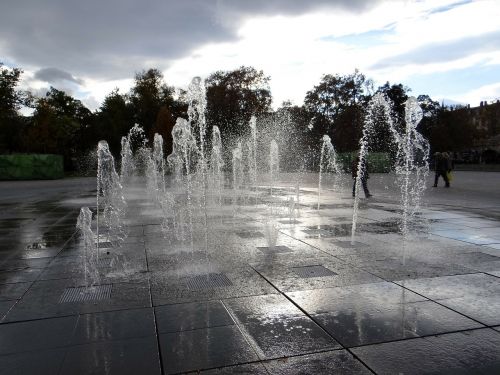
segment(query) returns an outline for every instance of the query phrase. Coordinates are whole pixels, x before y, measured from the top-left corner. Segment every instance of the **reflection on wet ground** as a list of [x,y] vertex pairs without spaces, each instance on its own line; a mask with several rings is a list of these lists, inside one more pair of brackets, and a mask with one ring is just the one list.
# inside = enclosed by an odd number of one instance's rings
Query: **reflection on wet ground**
[[[67,194],[58,193],[40,200],[0,202],[0,373],[44,374],[115,373],[167,374],[194,371],[209,373],[303,374],[438,373],[497,373],[500,366],[500,222],[477,211],[426,207],[411,224],[411,235],[404,239],[400,234],[400,209],[392,202],[362,201],[356,238],[351,241],[351,202],[343,195],[325,191],[319,212],[313,189],[301,190],[301,206],[295,217],[289,217],[283,196],[294,194],[289,188],[253,189],[246,198],[235,201],[228,195],[211,215],[207,231],[202,230],[202,217],[195,217],[196,231],[192,241],[182,241],[163,231],[160,209],[142,193],[141,186],[128,189],[127,237],[121,247],[113,247],[102,233],[100,260],[94,265],[101,284],[80,294],[87,276],[81,237],[75,231],[75,223],[81,204],[91,205],[95,216],[95,203],[89,191]],[[269,245],[264,224],[268,219],[270,205],[277,214],[279,233],[276,246]],[[167,219],[163,226],[174,226],[174,218]]]

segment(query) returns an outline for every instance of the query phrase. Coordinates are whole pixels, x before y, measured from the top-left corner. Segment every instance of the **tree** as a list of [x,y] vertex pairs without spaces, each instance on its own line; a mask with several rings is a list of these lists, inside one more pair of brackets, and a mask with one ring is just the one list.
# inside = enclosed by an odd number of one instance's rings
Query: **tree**
[[19,83],[22,72],[22,70],[17,68],[12,69],[4,68],[4,64],[0,62],[0,150],[5,149],[11,152],[19,148],[21,131],[25,122],[18,112],[23,105],[29,105],[30,101],[30,96],[26,92],[15,89]]
[[242,66],[234,71],[218,71],[212,74],[206,79],[207,107],[206,111],[207,127],[207,134],[210,134],[212,126],[216,125],[219,127],[224,142],[248,132],[248,123],[252,115],[259,116],[267,113],[270,109],[272,99],[269,84],[270,78],[264,75],[263,71],[258,71],[252,67]]
[[405,104],[409,97],[408,94],[411,90],[410,88],[401,84],[394,84],[390,85],[387,81],[384,85],[379,87],[377,91],[383,93],[390,100],[393,107],[393,121],[397,128],[402,131],[404,124],[405,108]]
[[129,130],[134,124],[133,110],[131,105],[127,101],[125,96],[119,93],[118,88],[109,93],[105,98],[96,116],[92,131],[98,139],[95,139],[94,143],[101,139],[103,139],[107,141],[113,154],[118,155],[121,148],[121,137],[127,134]]
[[168,108],[180,108],[173,95],[175,89],[165,84],[162,73],[157,69],[150,69],[136,74],[135,79],[135,83],[130,92],[129,97],[135,122],[142,126],[149,139],[153,139],[154,134],[152,131],[161,108],[165,106]]
[[44,98],[39,98],[36,102],[32,123],[27,129],[27,133],[25,137],[25,145],[27,150],[33,152],[51,153],[62,154],[67,168],[72,167],[72,158],[76,155],[78,151],[82,150],[85,146],[81,141],[83,135],[90,124],[92,119],[92,113],[80,101],[73,98],[64,92],[51,87]]
[[343,76],[339,75],[324,75],[319,84],[306,94],[304,105],[305,109],[310,113],[311,121],[311,125],[319,139],[324,134],[330,135],[336,148],[342,151],[356,149],[361,134],[363,114],[363,105],[369,97],[369,93],[372,82],[366,79],[366,77],[357,70],[352,74]]

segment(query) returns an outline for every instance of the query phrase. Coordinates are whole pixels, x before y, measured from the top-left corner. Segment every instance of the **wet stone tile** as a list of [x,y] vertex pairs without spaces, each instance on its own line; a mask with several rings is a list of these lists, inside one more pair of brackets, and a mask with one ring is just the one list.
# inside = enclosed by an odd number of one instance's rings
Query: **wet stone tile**
[[32,282],[27,282],[23,283],[5,284],[0,284],[0,301],[20,299],[29,288],[32,284]]
[[3,300],[5,301],[0,301],[0,323],[4,317],[8,312],[15,304],[18,301],[16,300]]
[[70,315],[117,310],[150,307],[150,300],[148,283],[143,281],[124,283],[116,283],[112,285],[111,298],[91,301],[61,303],[60,300],[62,295],[67,288],[74,287],[80,287],[82,284],[76,284],[70,279],[58,280],[37,281],[33,285],[22,299],[9,313],[4,319],[6,321],[18,321]]
[[155,336],[125,340],[100,342],[69,347],[61,369],[61,374],[84,375],[88,374],[133,375],[139,374],[148,375],[161,375],[157,341]]
[[262,320],[257,323],[249,323],[243,325],[243,330],[251,337],[251,341],[257,346],[257,352],[265,358],[269,359],[287,356],[341,348],[341,346],[321,328],[309,318],[305,317],[294,317],[286,319],[274,319]]
[[223,301],[229,312],[234,316],[238,323],[242,324],[251,323],[257,323],[269,321],[277,321],[294,317],[303,317],[304,315],[299,309],[283,296],[278,294],[269,295],[255,296],[231,299],[227,299]]
[[89,314],[80,315],[72,341],[72,344],[79,344],[102,341],[119,340],[149,336],[155,335],[154,316],[153,311],[150,307],[149,309],[139,309],[115,311]]
[[241,238],[244,239],[263,238],[264,238],[264,236],[261,232],[255,231],[243,231],[239,232],[236,232],[236,235]]
[[247,374],[268,375],[266,369],[263,364],[259,362],[259,363],[246,364],[242,365],[230,366],[209,370],[201,371],[201,374],[210,375],[234,374],[238,374],[242,375]]
[[[282,259],[278,262],[274,261],[270,262],[262,262],[251,265],[278,289],[283,292],[288,292],[302,290],[318,289],[348,285],[370,283],[381,281],[381,279],[361,270],[353,268],[342,262],[330,257],[318,256],[312,259],[304,259],[293,257]],[[335,273],[336,275],[318,277],[302,278],[297,275],[294,271],[294,267],[314,266],[320,265]]]
[[419,279],[399,281],[397,283],[428,298],[435,300],[458,298],[469,296],[488,295],[492,295],[500,293],[500,279],[491,275],[480,273],[469,273],[469,274]]
[[350,353],[345,350],[336,350],[322,353],[312,354],[292,357],[281,360],[266,361],[264,364],[269,373],[278,375],[311,374],[319,374],[358,375],[371,374],[371,372],[359,361],[353,357]]
[[208,369],[259,360],[255,353],[236,326],[224,326],[172,333],[160,334],[159,338],[164,370],[167,374]]
[[36,258],[32,259],[11,259],[0,261],[0,271],[11,271],[28,268],[43,268],[47,266],[52,260],[51,258]]
[[0,355],[28,351],[53,348],[65,346],[70,343],[71,337],[77,321],[77,317],[64,317],[62,318],[35,320],[27,322],[9,323],[0,324]]
[[500,324],[500,316],[497,311],[500,311],[500,299],[498,295],[468,295],[463,297],[446,299],[440,300],[439,302],[447,307],[476,320],[486,325],[493,325]]
[[498,349],[500,345],[500,334],[490,329],[479,329],[470,331],[434,336],[366,346],[352,349],[354,353],[368,366],[378,374],[420,374],[424,373],[443,374],[496,374],[500,366],[500,358]]
[[28,269],[23,269],[12,271],[6,271],[0,272],[0,284],[19,283],[35,281],[39,276],[42,270],[40,269],[26,268]]
[[432,260],[426,260],[408,259],[404,263],[402,257],[397,259],[389,258],[370,263],[366,263],[361,266],[361,268],[386,280],[417,279],[428,277],[433,277],[453,275],[467,274],[471,272],[471,269],[463,266],[454,264],[438,263]]
[[412,302],[425,301],[425,297],[420,296],[397,285],[389,282],[379,282],[366,284],[342,286],[342,287],[291,292],[287,293],[290,298],[302,308],[310,314],[319,314],[333,312],[343,310],[377,309],[382,309],[386,306],[394,305],[396,306]]
[[396,340],[414,337],[430,335],[482,327],[483,326],[455,312],[430,301],[425,301],[389,306],[382,306],[378,308],[364,308],[361,301],[359,309],[351,310],[338,310],[329,314],[314,315],[313,318],[344,346],[348,347]]
[[234,323],[224,306],[220,301],[209,301],[207,302],[200,302],[159,306],[155,307],[156,319],[159,333],[165,333],[176,332],[204,328],[208,328],[220,326],[233,325]]
[[0,373],[3,375],[51,375],[58,374],[66,352],[66,349],[50,349],[52,350],[33,351],[0,356]]

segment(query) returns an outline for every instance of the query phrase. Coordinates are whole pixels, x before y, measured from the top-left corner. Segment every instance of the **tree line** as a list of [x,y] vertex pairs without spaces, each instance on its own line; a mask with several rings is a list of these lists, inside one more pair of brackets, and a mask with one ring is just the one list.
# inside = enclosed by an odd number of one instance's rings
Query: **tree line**
[[[159,69],[150,69],[136,73],[132,88],[125,94],[116,89],[107,95],[98,110],[92,112],[79,100],[52,86],[42,98],[18,88],[22,73],[20,68],[9,69],[0,63],[0,153],[52,153],[64,155],[66,169],[74,168],[76,159],[94,148],[100,139],[107,140],[113,153],[117,155],[120,151],[120,140],[136,123],[142,126],[149,139],[153,139],[154,132],[161,134],[165,140],[165,154],[171,151],[171,131],[178,116],[187,118],[187,92],[168,85]],[[366,105],[375,93],[382,92],[393,102],[393,118],[397,126],[404,126],[404,104],[412,90],[401,84],[385,84],[375,89],[373,82],[357,70],[347,75],[327,74],[306,94],[303,105],[299,106],[285,101],[277,110],[273,111],[269,76],[252,67],[243,66],[235,70],[214,72],[205,79],[207,99],[206,116],[208,135],[215,124],[221,131],[224,143],[230,144],[238,137],[249,132],[248,123],[252,115],[273,124],[280,123],[282,133],[293,139],[295,151],[304,153],[318,149],[321,137],[326,133],[330,136],[336,149],[341,152],[357,150],[361,135]],[[433,100],[427,95],[419,95],[418,100],[424,112],[424,118],[418,128],[430,142],[432,151],[458,151],[471,148],[476,140],[494,133],[499,134],[498,113],[483,113],[489,125],[485,127],[478,127],[475,116],[468,107],[447,107]],[[373,142],[373,151],[387,150],[389,138],[382,125]],[[33,112],[31,116],[23,116],[20,112],[22,106],[32,108]]]

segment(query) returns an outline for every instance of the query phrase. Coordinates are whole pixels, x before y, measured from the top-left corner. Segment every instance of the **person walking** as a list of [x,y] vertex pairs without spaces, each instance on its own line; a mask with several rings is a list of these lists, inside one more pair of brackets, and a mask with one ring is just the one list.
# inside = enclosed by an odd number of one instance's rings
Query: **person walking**
[[[355,197],[356,191],[356,186],[358,175],[360,176],[361,182],[364,192],[366,198],[372,197],[368,189],[367,184],[367,179],[369,178],[368,169],[368,163],[363,158],[363,161],[360,165],[360,158],[358,155],[351,165],[351,171],[352,177],[354,181],[353,186],[352,196]],[[360,169],[358,172],[358,167]]]
[[445,187],[450,188],[450,182],[448,178],[448,174],[451,170],[451,162],[446,152],[441,153],[437,152],[434,155],[435,178],[433,187],[437,187],[439,178],[441,176],[445,182]]

